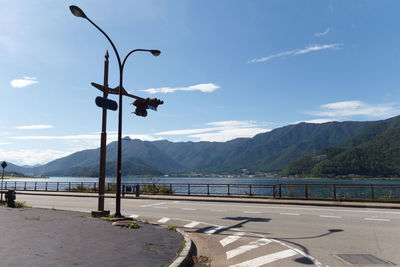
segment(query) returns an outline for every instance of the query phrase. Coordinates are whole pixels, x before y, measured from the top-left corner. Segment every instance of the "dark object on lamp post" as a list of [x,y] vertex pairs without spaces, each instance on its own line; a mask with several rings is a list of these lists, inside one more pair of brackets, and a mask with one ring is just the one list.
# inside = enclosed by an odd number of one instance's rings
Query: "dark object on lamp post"
[[95,102],[97,106],[102,108],[105,109],[109,109],[114,111],[118,109],[118,103],[105,97],[96,97]]
[[118,104],[119,108],[118,121],[118,134],[117,157],[117,167],[116,178],[117,182],[116,195],[116,206],[115,217],[121,217],[120,209],[121,195],[121,173],[122,151],[122,106],[123,84],[123,71],[125,63],[128,57],[133,53],[138,51],[149,52],[154,56],[158,56],[161,52],[158,50],[140,49],[136,49],[131,51],[127,54],[122,62],[121,61],[119,54],[113,42],[105,32],[86,16],[84,12],[77,6],[71,5],[70,9],[73,15],[79,17],[83,18],[87,20],[105,36],[111,45],[116,55],[118,61],[119,71],[119,99]]
[[3,169],[2,173],[1,188],[1,201],[3,201],[3,190],[2,192],[3,188],[3,184],[4,174],[4,170],[7,166],[7,164],[4,160],[1,165],[1,166]]

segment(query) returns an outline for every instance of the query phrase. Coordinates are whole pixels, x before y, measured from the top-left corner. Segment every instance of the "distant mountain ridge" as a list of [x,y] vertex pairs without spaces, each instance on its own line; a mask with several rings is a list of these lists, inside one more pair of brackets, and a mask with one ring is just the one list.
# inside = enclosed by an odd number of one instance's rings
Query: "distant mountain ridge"
[[292,162],[282,171],[282,175],[288,176],[293,175],[324,177],[356,176],[379,177],[400,177],[400,116],[376,122],[365,128],[353,137],[336,146],[329,147],[320,151],[315,155],[311,154],[305,155]]
[[[157,141],[151,142],[124,138],[122,146],[122,176],[180,174],[195,172],[206,174],[208,173],[225,174],[240,173],[242,169],[246,169],[250,172],[275,172],[280,171],[291,162],[306,154],[339,144],[355,135],[374,122],[330,122],[321,124],[303,123],[290,125],[257,135],[252,138],[240,138],[225,142],[183,142]],[[99,148],[80,151],[37,167],[27,168],[15,166],[16,171],[27,174],[54,176],[98,176],[99,168]],[[117,142],[112,142],[107,147],[107,176],[115,176],[116,163]]]

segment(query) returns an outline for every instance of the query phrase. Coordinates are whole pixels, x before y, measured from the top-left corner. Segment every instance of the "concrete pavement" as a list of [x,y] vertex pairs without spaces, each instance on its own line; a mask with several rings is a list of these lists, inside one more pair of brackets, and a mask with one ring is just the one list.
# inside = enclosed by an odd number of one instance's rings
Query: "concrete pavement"
[[[400,237],[398,226],[400,219],[400,210],[395,208],[389,209],[386,203],[384,208],[333,206],[325,206],[282,204],[263,202],[258,203],[223,201],[203,201],[191,198],[170,199],[156,196],[157,199],[143,198],[123,198],[121,205],[123,214],[127,214],[156,223],[176,226],[188,233],[195,242],[198,249],[198,255],[208,259],[212,266],[281,266],[297,266],[312,264],[319,266],[349,266],[351,261],[362,263],[380,262],[379,266],[394,264],[400,264],[400,257],[397,244]],[[51,208],[52,207],[90,212],[97,204],[96,197],[76,197],[29,195],[20,195],[16,198],[34,206]],[[113,210],[115,201],[111,198],[106,198],[106,209]]]
[[177,232],[168,230],[159,226],[145,223],[139,223],[140,229],[131,229],[115,226],[111,226],[111,222],[88,217],[88,213],[60,210],[33,208],[13,209],[0,206],[0,266],[134,266],[162,266],[172,263],[182,248],[183,236]]

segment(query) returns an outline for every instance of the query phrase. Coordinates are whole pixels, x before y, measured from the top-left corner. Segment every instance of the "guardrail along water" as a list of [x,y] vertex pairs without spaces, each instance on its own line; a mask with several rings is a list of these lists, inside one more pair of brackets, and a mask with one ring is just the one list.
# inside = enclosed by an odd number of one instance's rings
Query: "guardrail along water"
[[[200,196],[250,197],[296,199],[333,200],[360,200],[369,201],[400,202],[400,184],[360,184],[338,183],[290,183],[268,184],[238,184],[184,183],[122,183],[121,188],[123,195],[135,194],[135,189],[138,184],[141,194],[187,195]],[[41,182],[19,181],[6,181],[3,185],[3,190],[12,189],[20,191],[72,192],[98,192],[98,183],[94,182]],[[105,191],[109,193],[115,192],[116,188],[116,183],[106,183]]]

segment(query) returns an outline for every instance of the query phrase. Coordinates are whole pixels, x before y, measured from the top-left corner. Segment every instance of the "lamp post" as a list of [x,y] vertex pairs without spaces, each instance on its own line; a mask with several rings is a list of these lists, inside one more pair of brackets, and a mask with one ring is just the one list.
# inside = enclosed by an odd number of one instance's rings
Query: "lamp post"
[[7,164],[4,160],[1,165],[1,166],[3,169],[2,173],[1,188],[1,201],[3,201],[3,184],[4,174],[4,170],[7,166]]
[[85,15],[85,14],[78,6],[71,5],[70,10],[74,16],[83,18],[87,20],[105,36],[111,45],[116,55],[118,61],[119,71],[119,102],[118,106],[119,110],[118,117],[118,133],[117,156],[117,167],[116,178],[117,182],[116,197],[116,206],[115,217],[121,217],[120,209],[121,195],[121,172],[122,150],[122,97],[124,89],[123,88],[123,70],[127,59],[132,53],[141,51],[142,52],[150,52],[153,56],[157,56],[161,53],[159,50],[141,49],[135,49],[131,51],[127,54],[122,62],[117,49],[112,41],[106,33]]

